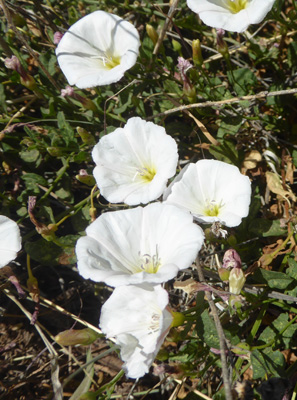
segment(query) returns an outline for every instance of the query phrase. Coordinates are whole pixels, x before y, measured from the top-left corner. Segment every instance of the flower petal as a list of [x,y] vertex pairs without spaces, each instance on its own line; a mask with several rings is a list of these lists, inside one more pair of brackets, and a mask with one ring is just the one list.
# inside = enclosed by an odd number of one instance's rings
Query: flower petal
[[200,227],[193,223],[193,218],[189,213],[174,206],[160,203],[153,203],[143,208],[139,207],[131,209],[104,213],[86,229],[87,236],[79,239],[76,246],[79,273],[83,276],[98,282],[102,281],[111,286],[116,286],[149,282],[155,284],[164,282],[175,277],[179,270],[189,267],[194,260],[203,243],[204,235]]
[[232,12],[228,6],[228,0],[187,0],[187,4],[190,9],[198,14],[201,19],[206,25],[219,29],[236,32],[242,32],[246,30],[250,24],[255,24],[260,22],[264,19],[266,15],[271,9],[275,1],[276,0],[247,0],[246,8],[241,10],[236,13]]
[[138,378],[147,373],[170,328],[173,318],[171,314],[166,308],[168,304],[168,294],[160,285],[154,286],[145,284],[137,286],[122,286],[115,289],[113,293],[103,306],[101,312],[100,323],[100,327],[107,337],[114,337],[116,341],[121,347],[121,356],[123,361],[125,361],[124,369],[128,377],[134,378]]
[[125,71],[130,68],[135,64],[138,54],[140,43],[138,32],[134,26],[128,22],[113,14],[98,10],[82,18],[73,25],[70,28],[63,36],[57,47],[56,52],[59,65],[67,79],[70,85],[75,85],[80,88],[85,88],[104,85],[116,82],[121,79]]
[[[210,223],[219,221],[225,225],[231,227],[239,225],[242,219],[248,215],[251,195],[251,186],[249,178],[243,175],[239,172],[238,168],[229,164],[215,160],[201,160],[194,164],[189,164],[184,172],[173,181],[169,194],[167,192],[167,199],[166,203],[173,204],[190,211],[199,222]],[[208,209],[211,204],[218,208],[216,213],[208,213]]]
[[165,129],[151,122],[147,122],[138,117],[134,118],[130,118],[124,128],[118,128],[113,132],[101,138],[99,142],[94,148],[92,154],[94,161],[97,165],[94,170],[94,176],[102,195],[109,201],[115,203],[124,202],[130,205],[144,204],[156,199],[161,196],[165,189],[168,179],[175,175],[178,158],[177,147],[175,140],[165,133]]
[[12,220],[5,216],[0,215],[0,253],[1,257],[0,262],[0,267],[4,267],[11,261],[15,259],[17,255],[17,253],[21,248],[21,238],[19,229],[17,224]]

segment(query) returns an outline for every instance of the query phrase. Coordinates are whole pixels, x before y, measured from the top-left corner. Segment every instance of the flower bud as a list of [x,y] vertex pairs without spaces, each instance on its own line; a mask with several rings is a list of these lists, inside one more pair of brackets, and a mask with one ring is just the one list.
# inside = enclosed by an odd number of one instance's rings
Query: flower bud
[[36,83],[33,77],[29,74],[27,72],[21,64],[19,60],[14,54],[11,58],[6,58],[4,61],[6,68],[11,69],[17,72],[20,76],[20,80],[21,84],[31,90],[35,89],[36,85]]
[[62,97],[66,97],[68,96],[80,102],[83,106],[83,107],[92,111],[97,111],[97,108],[95,104],[92,100],[80,95],[81,94],[75,93],[75,92],[73,88],[71,86],[67,85],[66,88],[61,90],[61,95]]
[[63,331],[56,335],[55,340],[58,344],[65,346],[80,345],[90,345],[101,335],[96,332],[90,328],[85,328],[83,329],[77,330],[71,329]]
[[185,320],[185,316],[181,313],[180,312],[176,312],[170,311],[173,318],[171,325],[171,327],[175,327],[178,326],[183,325]]
[[58,31],[56,32],[55,32],[53,37],[53,41],[55,45],[58,45],[63,36],[63,33],[62,33]]
[[200,40],[198,39],[192,41],[192,57],[194,65],[199,66],[200,66],[203,64],[203,60],[202,56]]
[[177,40],[172,39],[172,44],[174,51],[178,52],[181,56],[182,54],[181,50],[182,48],[182,47],[180,43],[181,42],[175,41]]
[[53,157],[59,157],[63,155],[63,149],[61,149],[57,147],[50,146],[46,148],[47,152]]
[[146,24],[146,31],[149,37],[152,41],[155,46],[157,42],[159,37],[157,32],[153,26],[149,24]]
[[241,268],[241,260],[239,254],[233,249],[228,249],[225,253],[223,259],[223,263],[222,268],[228,269],[235,268]]
[[91,216],[91,220],[93,223],[96,219],[96,208],[94,207],[90,207],[89,212],[90,218]]
[[217,48],[219,52],[225,59],[229,59],[230,57],[230,56],[227,43],[224,41],[223,37],[225,33],[226,32],[222,29],[217,29]]
[[94,179],[93,175],[89,175],[85,170],[81,169],[78,175],[76,175],[76,179],[80,182],[85,184],[91,187],[92,187],[96,184],[95,177]]
[[85,130],[85,129],[81,127],[77,127],[76,130],[79,135],[84,143],[90,145],[95,145],[96,141],[92,134],[91,134]]
[[240,268],[233,268],[230,273],[229,278],[229,290],[232,294],[236,294],[236,295],[240,294],[241,290],[242,289],[244,285],[246,280],[245,275],[242,269]]
[[224,281],[228,281],[229,279],[230,271],[224,268],[220,268],[218,269],[218,273],[219,275],[221,280]]

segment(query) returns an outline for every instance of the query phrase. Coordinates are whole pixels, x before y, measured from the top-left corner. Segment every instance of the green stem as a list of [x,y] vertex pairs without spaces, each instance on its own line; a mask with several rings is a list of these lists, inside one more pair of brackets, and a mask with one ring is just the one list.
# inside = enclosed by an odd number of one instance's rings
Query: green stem
[[65,379],[63,383],[63,389],[77,374],[81,373],[81,371],[89,365],[93,363],[94,363],[100,359],[105,357],[110,353],[119,349],[119,347],[118,345],[114,345],[109,349],[103,352],[99,355],[95,357],[91,360],[80,366],[80,368],[74,372]]
[[95,393],[96,396],[100,394],[106,390],[110,387],[114,385],[121,379],[124,374],[124,372],[122,369],[111,381],[104,385],[97,391]]

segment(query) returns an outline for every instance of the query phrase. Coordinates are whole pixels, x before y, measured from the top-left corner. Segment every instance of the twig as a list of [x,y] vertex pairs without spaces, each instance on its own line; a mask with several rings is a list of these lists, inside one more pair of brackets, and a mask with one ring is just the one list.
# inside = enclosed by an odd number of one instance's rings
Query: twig
[[[197,119],[191,112],[187,110],[183,110],[183,112],[187,114],[189,117],[193,119],[198,127],[204,135],[209,141],[212,144],[216,146],[219,146],[220,144],[210,133],[202,122]],[[177,105],[179,103],[174,99],[165,94],[167,99],[173,103],[175,105]],[[150,119],[152,118],[147,118]]]
[[153,54],[155,55],[157,54],[164,39],[168,26],[172,19],[172,17],[177,7],[179,0],[173,0],[173,2],[169,9],[168,14],[163,27],[156,44],[154,49]]
[[233,98],[220,101],[209,101],[201,103],[196,103],[187,105],[183,105],[152,116],[148,118],[148,120],[156,118],[162,116],[167,115],[181,111],[188,110],[194,108],[203,108],[215,106],[224,106],[222,105],[237,103],[242,101],[253,100],[257,99],[277,96],[284,95],[297,94],[297,88],[292,88],[294,89],[290,89],[275,91],[270,91],[272,92],[264,91],[260,92],[254,95],[249,95],[238,97],[233,97]]
[[106,135],[107,124],[106,119],[106,112],[107,102],[112,99],[119,95],[120,93],[130,86],[136,83],[137,83],[141,82],[136,79],[135,79],[132,81],[113,95],[107,98],[104,104],[104,134]]
[[[232,400],[231,384],[230,383],[228,373],[228,369],[226,355],[226,350],[228,350],[226,345],[226,341],[223,329],[220,320],[218,316],[216,307],[212,298],[211,293],[205,291],[205,295],[209,304],[215,324],[219,339],[220,347],[220,354],[222,366],[222,374],[224,385],[225,392],[226,396],[226,400]],[[203,271],[199,259],[199,255],[196,259],[196,264],[199,278],[200,282],[205,282]]]
[[29,102],[15,113],[10,119],[3,130],[0,133],[0,140],[2,140],[6,132],[5,132],[7,129],[15,119],[22,115],[26,109],[27,109],[37,100],[37,96],[34,96]]

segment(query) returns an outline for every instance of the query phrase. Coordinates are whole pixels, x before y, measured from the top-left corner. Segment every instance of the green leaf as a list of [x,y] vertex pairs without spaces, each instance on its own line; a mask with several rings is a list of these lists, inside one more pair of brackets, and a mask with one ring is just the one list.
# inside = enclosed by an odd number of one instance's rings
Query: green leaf
[[[69,400],[77,400],[81,399],[81,396],[86,393],[89,389],[91,385],[93,376],[94,374],[94,362],[91,362],[85,369],[85,376],[84,378],[73,394],[70,398]],[[91,348],[90,350],[90,346],[87,351],[86,360],[87,363],[91,361],[92,361]]]
[[[24,150],[19,153],[22,160],[28,163],[35,163],[40,164],[36,162],[40,159],[41,161],[41,156],[39,151],[36,149],[30,149],[32,150],[27,149],[29,150]],[[38,166],[37,164],[36,166]]]
[[259,218],[257,219],[253,219],[249,225],[249,232],[254,235],[257,236],[269,237],[272,236],[283,236],[287,235],[287,230],[286,228],[282,228],[280,224],[280,220],[268,220],[263,218]]
[[230,71],[227,72],[230,81],[232,82],[234,76],[235,84],[235,88],[239,96],[247,94],[251,88],[252,88],[256,85],[257,81],[257,79],[254,73],[248,68],[239,68],[233,71],[233,77]]
[[238,116],[234,117],[230,117],[223,119],[220,125],[217,133],[217,137],[219,138],[223,138],[226,134],[235,135],[238,131],[242,124],[242,118],[241,116]]
[[254,274],[254,278],[259,281],[267,284],[270,288],[275,289],[286,289],[293,281],[293,279],[289,277],[284,273],[260,269]]
[[286,273],[288,275],[294,279],[297,280],[297,263],[293,258],[289,258],[288,260],[289,268],[287,268]]
[[279,351],[274,351],[270,347],[263,350],[265,351],[253,350],[251,356],[251,361],[253,369],[253,379],[257,379],[262,378],[267,374],[276,377],[282,376],[285,363],[284,355]]
[[198,336],[203,337],[204,342],[210,347],[217,348],[215,349],[220,349],[220,344],[219,339],[214,322],[210,316],[208,310],[204,310],[204,311],[197,319],[197,323],[196,327]]
[[32,259],[39,262],[43,265],[48,266],[56,265],[58,264],[57,260],[61,253],[62,253],[62,249],[52,242],[47,241],[43,238],[33,242],[25,242],[25,250],[27,254],[29,254]]
[[47,186],[47,180],[45,179],[41,176],[37,174],[33,173],[28,173],[21,176],[21,179],[25,182],[26,190],[24,190],[21,194],[21,195],[25,195],[28,191],[31,195],[37,195],[40,193],[40,189],[38,185]]
[[290,43],[288,47],[288,64],[290,68],[295,67],[296,69],[297,61],[297,42],[295,41],[294,41]]
[[226,140],[219,146],[210,145],[209,151],[217,160],[225,162],[236,165],[238,161],[238,153],[237,151],[234,143],[228,140]]

